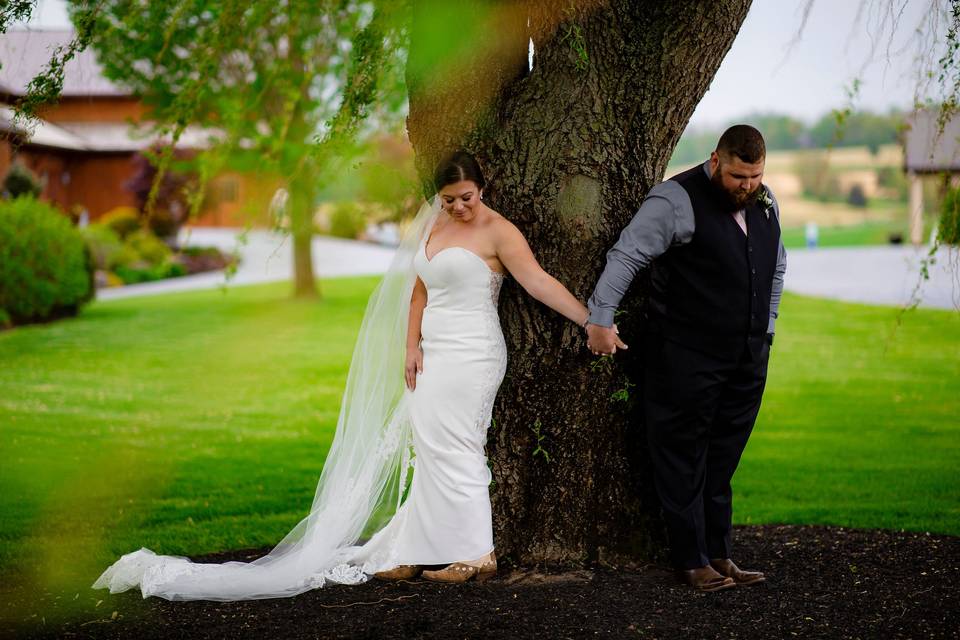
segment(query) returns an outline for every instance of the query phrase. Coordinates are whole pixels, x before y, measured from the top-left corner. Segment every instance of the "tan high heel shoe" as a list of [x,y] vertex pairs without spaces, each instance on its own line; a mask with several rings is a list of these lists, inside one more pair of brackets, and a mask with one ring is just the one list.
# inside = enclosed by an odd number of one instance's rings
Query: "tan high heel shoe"
[[478,566],[470,565],[459,562],[453,563],[442,569],[433,571],[425,569],[422,573],[422,577],[431,581],[450,583],[463,583],[473,579],[479,582],[484,581],[494,576],[497,570],[496,554],[492,554],[492,558]]
[[423,568],[419,565],[400,565],[391,569],[374,573],[374,577],[381,580],[390,581],[410,579],[419,576]]

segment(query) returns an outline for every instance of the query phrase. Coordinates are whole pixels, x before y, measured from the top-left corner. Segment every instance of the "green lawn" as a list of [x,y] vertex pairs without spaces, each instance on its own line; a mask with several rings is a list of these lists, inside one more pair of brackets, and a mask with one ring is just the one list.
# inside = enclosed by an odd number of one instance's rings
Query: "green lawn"
[[960,314],[952,311],[917,310],[906,313],[897,329],[897,310],[787,295],[784,299],[761,414],[735,480],[736,519],[742,523],[810,523],[890,528],[960,534]]
[[326,298],[319,304],[290,301],[286,284],[160,296],[94,304],[75,319],[0,334],[0,568],[17,553],[48,560],[49,565],[79,559],[99,565],[118,552],[144,547],[180,553],[263,546],[277,542],[309,509],[319,470],[331,440],[355,333],[374,279],[325,281]]
[[[77,319],[0,333],[0,568],[19,556],[47,569],[49,582],[65,571],[81,582],[91,578],[119,553],[146,546],[160,552],[191,554],[275,544],[306,512],[332,433],[354,336],[374,279],[326,280],[321,304],[289,301],[287,284],[169,295],[93,304]],[[736,479],[736,515],[739,522],[827,523],[863,527],[892,527],[960,534],[960,318],[956,313],[920,310],[909,313],[894,335],[895,310],[788,296],[784,301],[762,414]]]

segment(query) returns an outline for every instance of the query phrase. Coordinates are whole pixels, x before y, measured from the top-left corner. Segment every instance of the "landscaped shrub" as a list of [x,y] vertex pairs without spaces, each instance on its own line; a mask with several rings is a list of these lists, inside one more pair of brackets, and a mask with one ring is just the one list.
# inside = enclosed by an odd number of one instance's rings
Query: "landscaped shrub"
[[73,227],[67,217],[51,206],[29,197],[23,197],[15,200],[0,202],[0,308],[16,324],[75,314],[93,295],[93,260],[79,231]]
[[38,197],[42,191],[42,185],[36,175],[19,162],[15,162],[11,167],[4,179],[2,191],[11,199],[16,199],[22,196],[27,196]]
[[110,228],[122,239],[141,228],[140,222],[137,210],[132,207],[117,207],[104,214],[97,222],[105,225]]
[[131,284],[147,282],[186,275],[187,272],[184,266],[176,262],[166,262],[158,265],[142,268],[121,266],[116,268],[115,273],[123,280],[124,284]]
[[99,223],[90,225],[80,230],[89,249],[96,268],[100,270],[110,270],[120,262],[125,246],[118,235],[109,227]]
[[116,254],[111,262],[110,270],[115,270],[120,267],[144,267],[149,266],[141,257],[139,253],[132,247],[129,244],[123,243],[120,251]]
[[181,265],[171,261],[171,251],[169,247],[146,229],[140,229],[128,235],[112,267],[115,274],[126,284],[145,282],[185,275],[187,270]]
[[102,287],[145,282],[226,268],[233,259],[214,247],[189,247],[175,253],[163,242],[146,229],[140,229],[129,234],[124,242],[109,226],[97,223],[81,230],[97,270],[97,286]]
[[126,244],[136,251],[143,261],[147,262],[152,266],[160,265],[169,259],[171,252],[170,248],[148,230],[142,229],[129,235],[126,239]]
[[330,234],[334,236],[353,239],[357,238],[365,228],[366,224],[366,219],[361,209],[354,202],[341,202],[336,204],[331,215],[330,222]]

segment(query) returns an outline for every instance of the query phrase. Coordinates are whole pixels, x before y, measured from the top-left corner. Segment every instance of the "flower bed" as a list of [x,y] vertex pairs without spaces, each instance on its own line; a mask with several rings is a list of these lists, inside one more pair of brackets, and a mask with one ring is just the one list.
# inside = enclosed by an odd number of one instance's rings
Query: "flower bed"
[[146,282],[227,268],[234,258],[213,247],[188,247],[172,249],[148,230],[136,224],[136,219],[122,210],[105,215],[102,220],[81,230],[96,266],[96,284],[98,288]]

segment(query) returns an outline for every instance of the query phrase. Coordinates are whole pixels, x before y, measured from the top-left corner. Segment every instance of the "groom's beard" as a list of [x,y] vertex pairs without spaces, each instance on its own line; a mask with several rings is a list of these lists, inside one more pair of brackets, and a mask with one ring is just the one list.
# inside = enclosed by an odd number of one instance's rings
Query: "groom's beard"
[[760,185],[755,189],[749,192],[745,192],[739,189],[732,192],[723,186],[721,168],[719,165],[711,177],[711,182],[715,189],[717,195],[728,208],[730,212],[734,212],[744,208],[749,203],[756,199],[760,189]]

